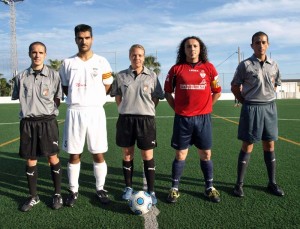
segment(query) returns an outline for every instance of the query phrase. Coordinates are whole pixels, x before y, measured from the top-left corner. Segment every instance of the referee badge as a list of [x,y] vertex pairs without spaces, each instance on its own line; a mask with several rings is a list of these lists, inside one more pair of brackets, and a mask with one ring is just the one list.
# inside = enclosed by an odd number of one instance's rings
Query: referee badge
[[44,96],[48,96],[49,94],[49,89],[47,88],[46,90],[45,88],[42,92],[43,97]]
[[42,96],[47,97],[49,96],[49,86],[46,84],[42,84],[41,88],[41,92]]

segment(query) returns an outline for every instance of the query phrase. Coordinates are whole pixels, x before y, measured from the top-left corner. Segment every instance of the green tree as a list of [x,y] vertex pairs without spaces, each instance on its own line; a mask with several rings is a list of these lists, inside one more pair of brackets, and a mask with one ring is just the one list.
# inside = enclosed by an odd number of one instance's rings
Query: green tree
[[149,55],[145,57],[144,65],[148,68],[153,71],[157,74],[157,76],[159,75],[161,71],[160,66],[161,68],[161,64],[155,59],[157,58],[152,55]]
[[51,65],[46,65],[49,67],[57,71],[58,71],[63,61],[64,60],[60,60],[56,59],[54,60],[50,59],[48,60],[50,64]]
[[0,96],[9,96],[11,91],[11,85],[7,82],[6,78],[2,78],[3,74],[0,73]]

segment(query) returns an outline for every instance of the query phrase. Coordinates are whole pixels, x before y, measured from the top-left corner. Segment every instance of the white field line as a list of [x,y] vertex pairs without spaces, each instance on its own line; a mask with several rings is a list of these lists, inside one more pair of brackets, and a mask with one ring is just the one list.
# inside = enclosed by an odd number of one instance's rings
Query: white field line
[[[223,118],[232,119],[239,119],[239,117],[231,117],[219,116],[217,117],[212,117],[212,119],[225,119]],[[173,118],[174,118],[174,116],[157,116],[154,118],[158,119]],[[19,124],[19,122],[12,122],[10,123],[0,123],[0,127],[2,125],[12,125]],[[300,119],[278,119],[278,121],[300,121]],[[117,117],[106,117],[106,119],[111,120],[115,120],[119,118]],[[58,122],[63,122],[66,120],[58,120]]]

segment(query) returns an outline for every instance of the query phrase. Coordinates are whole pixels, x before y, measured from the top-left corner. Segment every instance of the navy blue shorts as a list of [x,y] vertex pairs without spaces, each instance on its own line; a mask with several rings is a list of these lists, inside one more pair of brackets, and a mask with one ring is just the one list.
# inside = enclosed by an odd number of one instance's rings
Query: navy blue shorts
[[31,118],[27,119],[22,119],[20,123],[20,141],[19,154],[21,158],[36,160],[38,157],[43,156],[48,157],[57,154],[59,151],[59,135],[58,124],[55,116],[45,116],[47,117]]
[[137,143],[137,147],[142,150],[146,150],[153,149],[157,146],[156,137],[156,125],[154,116],[138,115],[119,115],[116,125],[117,132],[116,133],[116,144],[120,147],[131,147]]
[[194,145],[199,149],[203,150],[207,150],[211,149],[212,145],[212,127],[211,116],[210,114],[188,117],[175,114],[173,128],[173,133],[171,143],[172,147],[177,150],[183,150],[188,148],[193,145]]
[[252,104],[244,103],[242,107],[241,112],[238,130],[238,139],[244,141],[251,143],[255,143],[261,140],[268,141],[274,141],[278,140],[278,126],[277,109],[275,101],[267,104]]

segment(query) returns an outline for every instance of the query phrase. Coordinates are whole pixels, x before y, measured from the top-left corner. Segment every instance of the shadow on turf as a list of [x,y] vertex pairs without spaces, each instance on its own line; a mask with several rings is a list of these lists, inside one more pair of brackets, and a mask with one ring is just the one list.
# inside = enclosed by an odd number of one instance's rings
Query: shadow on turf
[[[88,198],[90,203],[94,206],[114,212],[118,212],[122,214],[131,214],[127,203],[121,199],[122,192],[124,187],[123,171],[121,167],[108,167],[108,174],[105,187],[108,190],[111,201],[108,205],[102,205],[95,193],[95,179],[93,175],[93,170],[92,163],[81,162],[81,170],[79,183],[80,185],[79,192],[80,196],[84,196]],[[1,185],[0,194],[14,200],[20,206],[23,204],[28,194],[27,182],[25,172],[25,161],[19,157],[18,153],[6,152],[0,152],[0,177]],[[38,194],[42,202],[44,202],[49,208],[51,205],[53,190],[53,186],[50,173],[50,168],[46,162],[45,164],[46,158],[41,158],[38,163]],[[180,194],[187,194],[206,201],[208,200],[204,195],[204,183],[203,179],[191,177],[182,176],[180,183]],[[156,173],[156,186],[155,184],[156,195],[159,201],[166,203],[166,199],[171,183],[170,174]],[[67,191],[68,181],[66,169],[68,159],[60,157],[63,169],[62,190],[62,194],[64,201],[68,193]],[[223,192],[232,195],[234,183],[215,181],[214,184],[216,188],[220,191],[221,197]],[[143,173],[140,171],[134,171],[133,182],[133,186],[134,190],[142,190],[142,179]],[[266,187],[254,185],[245,185],[244,188],[259,190],[257,191],[267,192]],[[166,186],[160,185],[167,182]]]
[[[1,182],[0,195],[8,197],[13,200],[18,204],[18,208],[19,210],[29,195],[28,190],[27,180],[25,170],[26,164],[25,160],[19,157],[18,153],[14,152],[6,152],[0,151],[0,180]],[[53,191],[53,183],[51,178],[50,169],[47,163],[47,158],[42,158],[38,160],[38,181],[37,188],[39,197],[41,201],[45,203],[49,207],[51,207]],[[65,159],[61,159],[61,163],[65,163]]]

